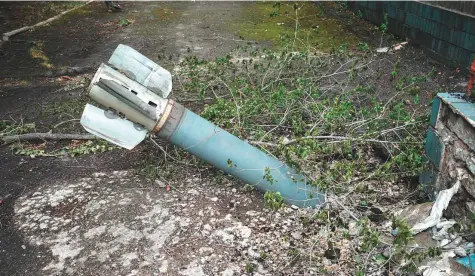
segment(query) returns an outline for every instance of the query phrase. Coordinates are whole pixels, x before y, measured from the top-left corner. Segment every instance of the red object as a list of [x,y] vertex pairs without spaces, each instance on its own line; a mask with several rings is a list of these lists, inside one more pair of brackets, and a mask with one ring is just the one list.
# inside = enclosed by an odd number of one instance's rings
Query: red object
[[170,185],[167,184],[166,186],[166,190],[168,193],[171,189]]
[[471,63],[470,72],[470,77],[468,82],[467,93],[466,91],[466,96],[470,96],[471,95],[471,91],[473,87],[473,83],[475,79],[475,58],[472,64]]
[[62,80],[67,81],[72,80],[72,78],[68,76],[60,76],[59,78]]

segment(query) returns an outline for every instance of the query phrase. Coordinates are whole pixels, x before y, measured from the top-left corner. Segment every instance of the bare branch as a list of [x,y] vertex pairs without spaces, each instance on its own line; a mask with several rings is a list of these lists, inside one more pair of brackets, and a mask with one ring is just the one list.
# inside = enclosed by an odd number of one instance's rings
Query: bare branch
[[[304,136],[306,137],[302,137],[294,139],[281,143],[283,145],[288,145],[296,143],[305,140],[311,140],[309,139],[318,140],[349,141],[362,142],[378,143],[387,144],[414,144],[423,143],[421,142],[415,142],[393,141],[389,141],[374,139],[366,139],[349,137],[341,136]],[[277,147],[279,144],[267,142],[255,141],[249,141],[250,144],[259,145],[265,145],[275,147]]]
[[97,137],[91,134],[63,134],[43,133],[27,133],[29,134],[24,134],[8,136],[4,136],[0,137],[0,141],[1,139],[6,144],[19,141],[46,140],[91,140],[98,139]]

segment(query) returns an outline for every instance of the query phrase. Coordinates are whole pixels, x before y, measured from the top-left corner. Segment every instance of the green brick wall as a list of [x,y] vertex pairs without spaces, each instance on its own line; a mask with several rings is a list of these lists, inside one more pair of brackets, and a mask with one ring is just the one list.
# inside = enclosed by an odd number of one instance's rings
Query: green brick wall
[[384,14],[387,14],[388,20],[388,31],[400,37],[409,39],[413,42],[420,45],[425,49],[436,59],[444,63],[455,67],[468,68],[474,59],[475,45],[475,18],[434,6],[436,2],[432,5],[425,4],[421,2],[413,1],[393,1],[389,2],[375,1],[348,1],[349,8],[357,14],[359,10],[365,19],[370,21],[377,25],[383,24],[384,18]]

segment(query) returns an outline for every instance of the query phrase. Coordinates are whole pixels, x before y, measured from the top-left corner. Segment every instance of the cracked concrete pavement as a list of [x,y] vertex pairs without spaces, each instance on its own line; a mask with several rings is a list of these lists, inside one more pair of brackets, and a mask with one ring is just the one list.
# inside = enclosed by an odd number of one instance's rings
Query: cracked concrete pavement
[[[31,191],[18,199],[15,204],[15,225],[29,245],[46,247],[52,254],[51,260],[36,271],[34,275],[217,275],[242,275],[248,262],[255,263],[257,275],[274,275],[258,261],[263,253],[274,249],[264,246],[269,242],[280,238],[272,231],[261,231],[269,219],[263,209],[258,195],[245,191],[228,180],[221,186],[197,178],[189,179],[187,184],[173,191],[166,192],[165,184],[158,181],[151,183],[127,171],[95,172],[89,177],[80,178],[75,181],[58,181]],[[300,211],[287,207],[283,212],[292,214]]]

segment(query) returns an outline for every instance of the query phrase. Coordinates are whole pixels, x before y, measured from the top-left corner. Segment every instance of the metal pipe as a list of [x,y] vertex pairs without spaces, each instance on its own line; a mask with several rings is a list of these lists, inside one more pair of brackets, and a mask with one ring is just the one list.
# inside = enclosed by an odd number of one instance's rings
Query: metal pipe
[[157,135],[162,138],[206,161],[217,168],[243,181],[244,183],[254,185],[262,191],[279,191],[286,203],[296,205],[300,207],[316,206],[325,203],[325,196],[316,188],[307,183],[307,179],[285,164],[258,149],[206,120],[175,102],[171,102],[172,109],[163,127]]

